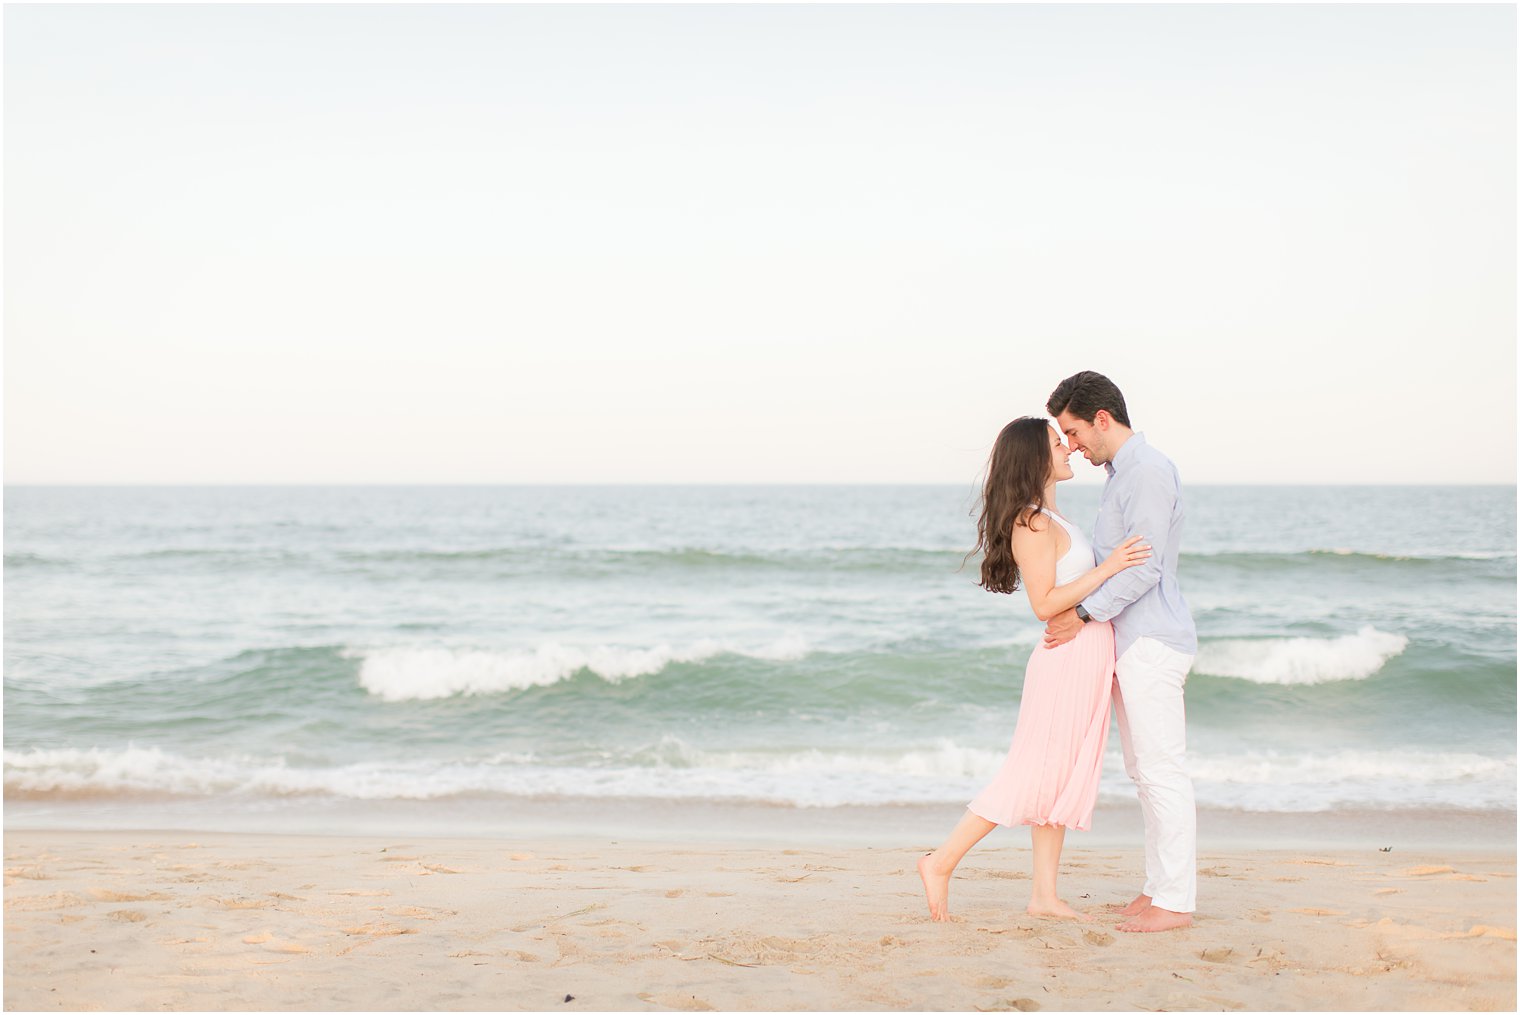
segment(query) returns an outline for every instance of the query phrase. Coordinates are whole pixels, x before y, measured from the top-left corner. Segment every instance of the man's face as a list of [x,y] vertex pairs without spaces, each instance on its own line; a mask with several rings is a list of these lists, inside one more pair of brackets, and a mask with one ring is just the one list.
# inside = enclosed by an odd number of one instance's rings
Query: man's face
[[1066,436],[1073,451],[1080,451],[1092,465],[1105,465],[1112,457],[1108,449],[1108,417],[1106,411],[1100,409],[1093,422],[1084,421],[1065,410],[1056,417],[1059,427]]

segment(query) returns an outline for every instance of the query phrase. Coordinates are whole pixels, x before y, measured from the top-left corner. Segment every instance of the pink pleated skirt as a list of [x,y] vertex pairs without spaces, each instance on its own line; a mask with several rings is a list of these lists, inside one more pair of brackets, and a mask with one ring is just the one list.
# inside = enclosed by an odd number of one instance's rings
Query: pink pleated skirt
[[1017,723],[1009,752],[993,781],[968,805],[973,813],[1001,825],[1058,825],[1087,831],[1095,805],[1109,726],[1109,714],[1115,665],[1114,638],[1110,623],[1093,621],[1087,624],[1073,641],[1053,649],[1035,648],[1027,665]]

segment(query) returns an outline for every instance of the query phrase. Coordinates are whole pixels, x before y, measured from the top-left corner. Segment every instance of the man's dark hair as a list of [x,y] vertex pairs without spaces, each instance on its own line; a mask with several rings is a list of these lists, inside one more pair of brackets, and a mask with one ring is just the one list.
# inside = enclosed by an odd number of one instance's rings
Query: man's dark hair
[[1083,371],[1061,381],[1050,395],[1046,408],[1052,418],[1066,412],[1090,424],[1099,410],[1106,410],[1115,421],[1127,427],[1131,426],[1123,395],[1111,380],[1095,371]]

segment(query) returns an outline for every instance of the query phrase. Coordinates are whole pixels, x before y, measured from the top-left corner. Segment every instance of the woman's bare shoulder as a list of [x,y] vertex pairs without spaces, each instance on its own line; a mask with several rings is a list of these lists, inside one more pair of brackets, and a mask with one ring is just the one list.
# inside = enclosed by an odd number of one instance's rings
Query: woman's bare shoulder
[[1014,527],[1014,534],[1016,539],[1021,530],[1026,533],[1041,534],[1047,533],[1051,526],[1050,518],[1043,512],[1030,507],[1020,514]]

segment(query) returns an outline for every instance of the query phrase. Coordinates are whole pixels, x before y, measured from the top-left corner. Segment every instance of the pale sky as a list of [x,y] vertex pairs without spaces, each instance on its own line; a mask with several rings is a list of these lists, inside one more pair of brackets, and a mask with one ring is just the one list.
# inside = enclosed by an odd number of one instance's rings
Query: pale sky
[[997,430],[1013,416],[1039,412],[1059,379],[1082,368],[1106,372],[1125,391],[1134,421],[1192,483],[1514,483],[1516,474],[1516,32],[1513,6],[1403,6],[556,6],[7,6],[4,11],[5,479],[8,483],[974,482]]

